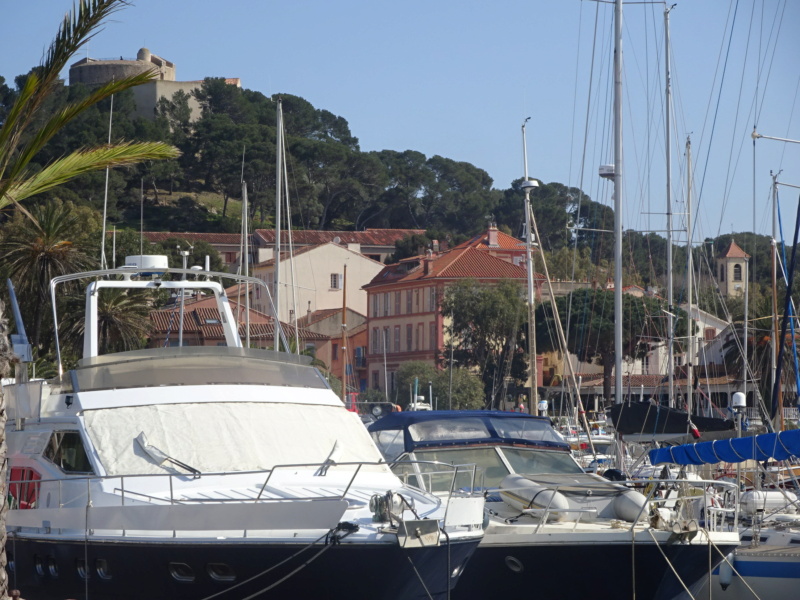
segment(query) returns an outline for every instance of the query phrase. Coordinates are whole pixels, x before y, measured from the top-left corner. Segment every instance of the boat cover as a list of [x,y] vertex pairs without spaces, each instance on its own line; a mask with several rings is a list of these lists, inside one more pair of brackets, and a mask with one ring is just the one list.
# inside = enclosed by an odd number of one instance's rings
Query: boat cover
[[668,447],[651,450],[649,456],[652,464],[668,463],[687,465],[715,464],[721,462],[736,463],[748,460],[765,461],[771,459],[780,461],[800,456],[800,429],[739,438],[735,438]]
[[368,429],[376,443],[388,460],[394,460],[403,452],[412,452],[421,448],[464,446],[480,444],[504,444],[529,445],[567,450],[570,446],[559,433],[555,431],[549,418],[522,413],[482,410],[464,410],[446,411],[426,411],[392,412],[369,425]]
[[624,402],[611,406],[608,412],[616,431],[623,435],[642,434],[663,435],[667,434],[686,435],[689,431],[689,420],[701,432],[724,431],[732,431],[735,427],[735,422],[731,419],[694,415],[690,418],[686,412],[647,402]]

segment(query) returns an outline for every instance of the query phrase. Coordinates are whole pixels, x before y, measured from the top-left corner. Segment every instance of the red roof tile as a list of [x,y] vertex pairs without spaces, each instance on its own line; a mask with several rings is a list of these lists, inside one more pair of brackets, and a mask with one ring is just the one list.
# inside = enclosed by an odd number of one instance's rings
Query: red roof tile
[[[223,339],[224,335],[219,313],[213,296],[198,301],[186,302],[184,308],[184,333],[197,334],[201,333],[205,339]],[[150,316],[154,333],[176,333],[179,325],[179,307],[177,306],[151,311]],[[274,322],[270,316],[250,308],[250,326],[251,336],[273,338],[274,334]],[[297,331],[301,340],[328,339],[327,336],[300,327]],[[239,321],[239,335],[244,337],[246,330],[246,317],[243,304],[242,310],[238,317]],[[292,324],[281,323],[287,337],[295,337],[295,328]],[[238,303],[232,300],[228,300],[235,317],[239,308]]]
[[[442,254],[429,258],[417,257],[418,265],[413,265],[413,261],[406,261],[386,266],[366,287],[419,280],[473,278],[486,280],[509,279],[527,279],[527,273],[525,268],[496,257],[484,251],[471,247],[459,247]],[[426,273],[426,261],[429,265]]]
[[486,250],[494,250],[498,249],[505,250],[514,250],[525,251],[525,242],[503,232],[497,229],[497,246],[489,246],[489,232],[485,231],[458,245],[456,248],[471,247]]
[[745,258],[745,259],[750,257],[742,248],[738,246],[733,239],[730,244],[726,251],[723,253],[722,258]]
[[[292,242],[299,245],[315,245],[332,242],[338,237],[340,244],[356,243],[369,246],[393,246],[395,242],[413,234],[423,235],[426,230],[416,229],[368,229],[364,231],[332,231],[310,230],[292,230]],[[268,244],[275,244],[275,231],[271,229],[258,229],[253,233]],[[281,240],[285,239],[282,234]]]
[[212,244],[239,245],[241,241],[241,235],[233,233],[201,233],[179,232],[143,232],[143,238],[153,243],[158,243],[163,242],[170,238],[176,238],[183,239],[190,242],[197,241],[203,241]]
[[[327,242],[325,243],[298,247],[294,246],[294,257],[296,257],[321,247],[331,244],[333,242]],[[376,264],[383,264],[378,261],[376,261],[371,258],[342,246],[336,246],[343,250],[349,252],[363,260],[374,262]],[[271,258],[256,264],[259,267],[265,267],[274,265],[275,259]],[[291,253],[287,251],[285,252],[281,252],[281,261],[284,261],[290,258]]]

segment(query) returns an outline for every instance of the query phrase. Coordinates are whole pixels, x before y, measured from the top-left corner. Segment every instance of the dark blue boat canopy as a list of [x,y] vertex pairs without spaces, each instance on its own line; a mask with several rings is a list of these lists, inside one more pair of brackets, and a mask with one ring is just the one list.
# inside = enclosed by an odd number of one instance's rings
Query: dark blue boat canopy
[[549,419],[522,413],[514,413],[499,411],[416,411],[391,413],[369,425],[368,429],[381,450],[391,461],[404,451],[411,452],[421,448],[482,444],[511,444],[532,445],[569,450],[569,445],[559,433],[554,430]]
[[682,465],[691,465],[714,464],[721,462],[736,463],[748,460],[766,461],[772,459],[780,461],[800,456],[800,429],[752,436],[682,445],[651,450],[649,456],[652,464],[670,463]]

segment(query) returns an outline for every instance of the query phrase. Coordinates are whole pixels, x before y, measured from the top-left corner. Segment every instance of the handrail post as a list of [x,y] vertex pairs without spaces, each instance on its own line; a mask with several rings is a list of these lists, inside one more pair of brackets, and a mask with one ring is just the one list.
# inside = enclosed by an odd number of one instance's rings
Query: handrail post
[[347,494],[355,479],[359,473],[363,464],[364,463],[359,463],[357,466],[356,470],[353,475],[345,490],[343,492],[340,499],[345,499],[346,495]]

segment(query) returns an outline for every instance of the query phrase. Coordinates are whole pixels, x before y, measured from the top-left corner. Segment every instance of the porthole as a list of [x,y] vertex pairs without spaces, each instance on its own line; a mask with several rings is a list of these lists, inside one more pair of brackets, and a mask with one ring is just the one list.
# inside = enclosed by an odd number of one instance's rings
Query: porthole
[[15,571],[15,559],[14,554],[9,552],[8,554],[7,552],[7,569],[10,573],[14,573]]
[[236,576],[234,571],[229,565],[222,563],[209,563],[207,566],[207,571],[209,575],[213,580],[221,582],[232,582],[236,580]]
[[88,574],[85,561],[82,559],[76,559],[76,570],[80,578],[84,580],[88,579]]
[[506,566],[513,572],[520,573],[524,571],[524,566],[520,560],[512,556],[506,556],[505,559]]
[[45,569],[43,560],[39,556],[34,556],[34,567],[36,574],[40,577],[45,577]]
[[176,581],[187,583],[195,582],[195,575],[193,570],[188,564],[173,562],[169,564],[169,572]]
[[58,578],[59,573],[58,572],[58,565],[53,557],[47,557],[47,569],[50,576],[54,578]]
[[95,569],[97,574],[100,578],[104,580],[108,580],[112,579],[110,568],[107,560],[103,559],[97,559],[95,562]]

